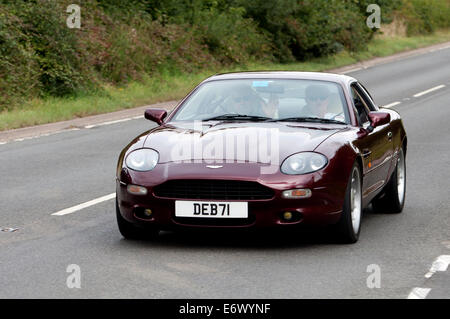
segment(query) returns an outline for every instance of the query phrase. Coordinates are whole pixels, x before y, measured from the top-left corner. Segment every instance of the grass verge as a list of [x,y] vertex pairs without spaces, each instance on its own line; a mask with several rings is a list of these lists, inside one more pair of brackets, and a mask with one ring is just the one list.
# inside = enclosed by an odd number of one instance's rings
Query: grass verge
[[286,70],[309,71],[320,71],[339,67],[376,57],[386,56],[403,51],[443,42],[450,41],[450,30],[440,30],[431,35],[424,36],[381,38],[376,38],[371,41],[366,51],[351,54],[345,51],[329,57],[314,59],[309,61],[289,64],[266,64],[250,63],[244,66],[238,66],[217,70],[210,70],[206,69],[202,72],[194,74],[184,74],[166,71],[160,72],[157,76],[144,78],[139,82],[134,82],[124,87],[104,86],[104,90],[94,94],[85,95],[81,94],[68,98],[49,98],[32,100],[21,106],[11,110],[0,113],[0,131],[29,126],[48,123],[115,111],[163,101],[180,99],[192,89],[195,85],[208,76],[220,72],[225,72],[255,70]]

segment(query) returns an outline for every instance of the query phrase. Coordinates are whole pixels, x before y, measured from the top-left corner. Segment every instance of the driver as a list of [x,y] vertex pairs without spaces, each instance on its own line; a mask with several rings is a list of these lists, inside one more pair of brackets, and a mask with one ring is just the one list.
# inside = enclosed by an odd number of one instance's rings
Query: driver
[[302,113],[303,116],[323,118],[332,118],[335,114],[330,112],[331,103],[330,102],[330,92],[326,86],[322,85],[315,84],[307,87],[305,91],[305,96],[306,104],[303,108]]

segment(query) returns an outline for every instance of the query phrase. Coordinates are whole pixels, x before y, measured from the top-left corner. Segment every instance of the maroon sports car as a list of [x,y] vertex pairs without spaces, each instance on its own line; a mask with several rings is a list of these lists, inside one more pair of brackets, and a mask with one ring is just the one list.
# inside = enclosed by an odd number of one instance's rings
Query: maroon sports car
[[158,125],[134,139],[120,154],[117,167],[116,206],[117,220],[120,232],[126,238],[142,238],[156,235],[160,230],[183,228],[292,228],[302,225],[331,225],[345,242],[356,242],[359,236],[363,208],[372,203],[374,209],[391,213],[401,213],[405,201],[407,136],[399,114],[391,109],[380,110],[362,84],[352,77],[334,74],[299,72],[246,72],[215,75],[203,81],[182,100],[169,116],[164,109],[147,109],[144,116]]

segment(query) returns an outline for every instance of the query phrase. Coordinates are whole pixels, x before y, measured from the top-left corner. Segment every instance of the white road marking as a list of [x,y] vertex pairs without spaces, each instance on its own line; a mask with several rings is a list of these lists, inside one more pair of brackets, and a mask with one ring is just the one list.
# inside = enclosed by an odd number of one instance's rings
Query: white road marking
[[[77,131],[81,129],[77,127],[74,128],[70,128],[48,133],[39,134],[39,135],[25,137],[12,140],[8,141],[0,141],[0,145],[6,144],[10,142],[20,142],[26,140],[33,139],[56,134],[71,131]],[[81,128],[89,129],[94,127],[113,124],[126,121],[144,118],[144,117],[145,116],[141,115],[140,116],[130,117],[132,118],[121,119],[113,121],[104,122],[96,124],[85,126]]]
[[121,119],[117,120],[104,122],[96,124],[84,126],[84,128],[89,129],[95,127],[107,125],[119,123],[135,119],[133,118],[124,118],[126,119]]
[[425,276],[425,278],[431,278],[434,273],[438,271],[446,271],[450,263],[450,255],[441,255],[434,261],[429,271]]
[[361,67],[356,67],[358,68],[352,68],[354,69],[347,70],[343,72],[341,72],[341,74],[345,74],[358,71],[362,69]]
[[18,228],[6,227],[0,227],[0,231],[5,232],[14,232],[18,230]]
[[424,91],[418,93],[412,96],[416,97],[416,98],[424,95],[437,90],[446,87],[444,86],[446,85],[442,84]]
[[444,47],[432,49],[427,51],[429,52],[429,53],[442,50],[450,48],[450,46],[444,46]]
[[408,296],[407,299],[425,299],[428,294],[431,290],[431,288],[426,288],[414,287]]
[[89,129],[94,127],[107,125],[114,124],[131,120],[140,119],[145,117],[142,115],[137,116],[128,118],[111,121],[104,122],[96,124],[90,125],[85,126],[84,128]]
[[[450,255],[442,255],[437,258],[436,258],[427,274],[425,274],[425,278],[429,279],[430,278],[438,271],[442,272],[447,270],[450,264]],[[431,291],[431,288],[424,288],[416,287],[411,290],[411,291],[407,298],[408,299],[425,299],[430,291]]]
[[449,46],[445,46],[438,49],[437,48],[438,51],[441,50],[450,48],[450,44]]
[[381,107],[383,108],[390,108],[397,105],[401,104],[401,102],[397,101],[392,103],[391,103],[384,106]]
[[81,130],[78,128],[69,128],[67,129],[63,129],[58,131],[46,133],[41,134],[33,136],[29,136],[8,141],[4,141],[0,142],[0,145],[9,143],[10,142],[20,142],[26,140],[34,139],[42,137],[48,136],[65,132]]
[[106,195],[89,201],[72,207],[68,208],[62,210],[51,214],[52,215],[57,216],[61,216],[65,215],[70,214],[83,209],[97,204],[114,198],[116,197],[116,193],[112,193],[107,195]]
[[448,45],[443,47],[437,48],[436,48],[428,50],[428,52],[433,52],[442,50],[450,48],[450,45]]

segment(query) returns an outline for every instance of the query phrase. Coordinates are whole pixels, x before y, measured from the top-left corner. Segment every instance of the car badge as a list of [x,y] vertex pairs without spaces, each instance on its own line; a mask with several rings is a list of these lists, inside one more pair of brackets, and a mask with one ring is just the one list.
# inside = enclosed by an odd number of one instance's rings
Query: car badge
[[208,165],[205,167],[209,168],[214,169],[222,168],[224,166],[222,165]]

